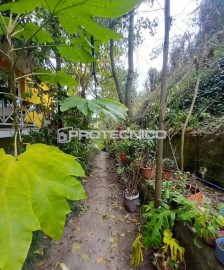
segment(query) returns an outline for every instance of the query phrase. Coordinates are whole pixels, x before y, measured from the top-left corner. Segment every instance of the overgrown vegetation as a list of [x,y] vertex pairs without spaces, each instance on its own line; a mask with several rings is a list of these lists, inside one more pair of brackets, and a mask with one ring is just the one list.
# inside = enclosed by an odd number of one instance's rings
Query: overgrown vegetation
[[[0,90],[1,106],[9,105],[13,113],[7,120],[14,133],[13,155],[7,155],[4,150],[0,150],[1,161],[0,168],[0,213],[2,217],[0,221],[0,269],[5,270],[20,270],[28,253],[33,234],[37,237],[42,231],[50,237],[57,239],[61,236],[67,215],[76,204],[72,204],[69,200],[80,200],[86,197],[80,179],[91,170],[91,161],[98,148],[97,143],[86,138],[61,141],[57,130],[62,130],[64,138],[68,138],[70,127],[76,130],[124,129],[128,127],[135,129],[159,129],[168,131],[170,146],[176,133],[182,132],[180,159],[172,147],[173,160],[163,159],[163,140],[140,140],[121,139],[104,141],[105,147],[117,161],[118,165],[117,171],[124,181],[128,196],[137,195],[140,169],[152,167],[156,171],[155,192],[155,201],[144,207],[142,213],[145,222],[141,233],[133,244],[133,264],[138,265],[143,259],[142,248],[163,248],[160,254],[167,264],[177,268],[179,263],[183,262],[184,250],[173,237],[172,232],[175,221],[192,224],[198,238],[213,236],[219,226],[223,226],[223,218],[212,212],[210,206],[205,204],[203,211],[179,193],[185,193],[188,174],[184,173],[184,146],[185,130],[198,130],[218,132],[223,131],[224,107],[224,48],[222,44],[224,40],[224,2],[220,0],[203,0],[195,12],[195,26],[196,34],[187,32],[174,38],[169,50],[169,31],[171,26],[170,7],[170,0],[165,0],[165,34],[163,52],[164,59],[162,72],[150,67],[145,83],[145,93],[137,93],[138,74],[134,70],[134,50],[143,40],[142,29],[148,29],[151,35],[156,34],[157,18],[143,19],[140,15],[135,22],[138,5],[144,1],[138,0],[90,0],[82,1],[20,0],[12,1],[8,0],[0,4],[0,33],[1,37],[0,58],[2,65],[0,72]],[[175,191],[171,189],[169,182],[163,185],[165,169],[177,168]],[[38,131],[31,130],[28,135],[21,134],[24,128],[33,123],[38,127]],[[153,9],[154,0],[144,0],[147,5]],[[19,84],[25,85],[24,91],[19,94]],[[40,248],[32,246],[30,253]],[[31,267],[28,260],[24,269]]]
[[[42,140],[51,145],[57,145],[55,139],[57,130],[67,124],[61,112],[76,107],[76,115],[84,114],[86,118],[82,117],[85,128],[90,120],[90,111],[98,115],[103,113],[115,118],[125,118],[127,111],[125,107],[111,100],[105,100],[87,101],[78,97],[72,97],[72,106],[69,94],[76,86],[76,94],[78,86],[74,77],[62,70],[63,62],[67,61],[89,63],[94,62],[94,54],[92,50],[94,39],[99,39],[99,43],[106,42],[111,38],[118,39],[120,35],[101,25],[93,17],[117,17],[134,8],[138,1],[109,2],[97,1],[90,6],[89,1],[58,1],[34,0],[30,1],[18,0],[0,5],[0,18],[2,41],[5,45],[1,51],[7,62],[5,75],[8,87],[0,92],[3,97],[9,98],[13,109],[14,149],[14,156],[8,155],[1,148],[0,185],[1,193],[0,197],[1,203],[0,210],[2,218],[0,222],[0,268],[4,270],[16,270],[21,269],[28,252],[32,238],[33,231],[41,230],[46,234],[55,239],[59,239],[64,227],[66,216],[71,210],[66,199],[73,200],[85,199],[85,192],[80,182],[74,176],[84,177],[85,173],[80,165],[73,156],[64,153],[54,146],[37,143],[27,146],[25,151],[21,155],[18,151],[20,142],[19,137],[21,126],[19,115],[25,111],[32,121],[42,128],[42,134],[36,134],[34,142]],[[74,154],[78,154],[89,145],[74,143],[64,151]],[[23,94],[23,98],[30,103],[20,102],[16,85],[19,81],[27,85],[27,92]],[[55,57],[56,68],[54,69],[49,57]],[[50,121],[49,130],[45,129],[46,120]],[[41,59],[38,66],[39,56]],[[91,46],[89,40],[93,41]],[[25,70],[22,69],[25,63]],[[87,155],[88,150],[83,154]]]
[[[172,129],[176,131],[181,130],[183,124],[185,120],[192,101],[194,89],[196,83],[197,69],[199,67],[198,73],[201,73],[201,80],[199,85],[199,89],[195,105],[188,126],[191,129],[202,129],[206,131],[222,130],[221,120],[223,116],[223,55],[224,49],[222,44],[224,36],[223,33],[223,24],[222,13],[224,9],[223,2],[218,0],[214,1],[207,0],[203,0],[197,10],[195,17],[198,27],[198,33],[195,35],[186,31],[182,36],[177,36],[171,44],[169,67],[169,77],[166,115],[165,122],[167,130]],[[138,123],[142,126],[158,126],[158,97],[159,87],[157,71],[150,71],[147,80],[152,85],[152,89],[144,95],[148,99],[143,108],[137,117]],[[203,52],[206,45],[205,53]]]

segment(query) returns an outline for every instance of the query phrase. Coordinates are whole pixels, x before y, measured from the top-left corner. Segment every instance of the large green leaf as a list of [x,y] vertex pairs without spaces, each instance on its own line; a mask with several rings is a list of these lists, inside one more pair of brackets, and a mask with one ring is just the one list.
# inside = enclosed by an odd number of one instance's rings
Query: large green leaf
[[[0,11],[11,9],[13,13],[17,13],[22,14],[27,12],[32,11],[38,6],[42,7],[50,12],[51,17],[57,16],[62,26],[67,32],[71,34],[78,33],[81,35],[82,32],[86,33],[87,32],[92,35],[96,38],[106,42],[110,39],[117,39],[122,38],[120,34],[114,32],[110,29],[97,23],[95,20],[96,17],[104,17],[111,18],[118,17],[128,12],[134,8],[134,7],[142,2],[142,0],[71,0],[62,1],[60,0],[17,0],[17,1],[0,5]],[[47,33],[41,32],[43,33],[37,32],[37,41],[41,43],[45,42],[49,42],[50,38]],[[35,23],[27,26],[28,27],[27,32],[31,32],[35,26]]]
[[96,17],[102,17],[113,18],[118,17],[128,12],[134,8],[134,7],[142,2],[142,0],[82,0],[70,0],[64,1],[56,0],[58,1],[48,0],[39,0],[45,8],[49,10],[52,14],[57,15],[61,24],[65,30],[71,34],[73,34],[76,32],[80,33],[83,28],[89,33],[93,35],[94,37],[106,42],[110,39],[117,39],[121,38],[121,35],[97,23],[94,19]]
[[89,102],[88,103],[89,110],[97,115],[99,115],[102,111],[102,107],[100,105],[99,106],[95,100],[92,100]]
[[[85,9],[86,13],[87,12],[92,16],[102,17],[106,17],[115,18],[121,16],[129,11],[131,11],[136,6],[142,2],[142,0],[93,0],[89,0],[84,3]],[[78,8],[81,9],[81,6]]]
[[83,28],[89,33],[95,37],[103,41],[103,42],[107,42],[110,38],[113,39],[120,39],[122,36],[106,27],[102,26],[101,25],[96,23],[93,19],[88,16],[79,14],[79,12],[75,17],[71,10],[68,10],[66,14],[60,15],[59,14],[59,19],[64,29],[71,34],[73,34],[76,32],[80,32]]
[[93,101],[103,108],[108,111],[115,115],[115,116],[124,120],[125,120],[127,112],[127,110],[128,110],[126,106],[114,100],[109,99],[107,98],[103,98],[105,99],[100,99]]
[[61,106],[60,108],[62,112],[72,108],[76,108],[85,115],[88,115],[90,111],[89,111],[88,107],[88,103],[87,100],[82,98],[78,96],[74,96],[67,98],[62,102],[61,101]]
[[68,46],[62,46],[58,47],[59,52],[61,56],[67,59],[67,61],[76,62],[88,63],[94,61],[94,59],[90,53],[79,47],[81,46],[76,46],[72,45],[70,46],[66,45]]
[[71,156],[63,153],[58,148],[41,144],[27,146],[27,150],[16,159],[13,156],[5,154],[4,150],[0,150],[0,213],[0,270],[20,270],[27,255],[32,238],[32,232],[41,229],[47,234],[55,239],[59,239],[62,233],[65,222],[66,214],[70,212],[70,209],[66,199],[76,200],[85,199],[86,195],[80,182],[71,176],[83,176],[85,175],[79,163]]
[[127,107],[120,103],[114,100],[108,99],[87,100],[80,97],[74,96],[67,98],[61,102],[61,111],[66,111],[72,108],[76,108],[81,112],[86,115],[89,113],[93,113],[97,115],[99,114],[103,114],[108,116],[114,119],[114,120],[121,119],[125,120],[127,116]]
[[87,100],[82,98],[78,96],[74,96],[67,98],[61,102],[61,106],[60,108],[62,112],[66,111],[72,108],[76,108],[85,115],[87,115],[89,112],[87,102]]
[[38,72],[43,74],[38,77],[43,81],[47,83],[49,83],[53,85],[58,86],[58,82],[61,85],[71,87],[77,86],[77,82],[76,81],[72,76],[67,73],[62,71],[52,72],[49,70],[41,70]]
[[142,0],[85,0],[80,0],[60,1],[44,0],[46,8],[50,9],[50,11],[58,16],[60,22],[66,31],[72,34],[79,31],[84,28],[87,32],[93,35],[94,37],[106,42],[110,39],[117,39],[121,38],[121,35],[116,33],[109,29],[97,23],[94,19],[96,17],[102,17],[113,18],[118,17],[128,12],[134,8],[134,7],[142,2]]
[[23,31],[18,33],[18,35],[22,35],[25,39],[25,40],[29,40],[32,35],[36,32],[35,36],[34,36],[33,40],[37,41],[40,44],[42,44],[46,42],[50,43],[54,41],[53,40],[52,36],[43,29],[41,29],[39,30],[40,27],[37,25],[33,23],[28,23],[23,26],[24,28],[24,30]]
[[0,6],[0,11],[3,11],[11,9],[12,13],[22,14],[30,12],[34,10],[38,5],[38,1],[34,0],[17,0],[16,2],[12,2],[12,1],[8,3],[2,4]]
[[58,71],[56,74],[55,79],[55,81],[60,83],[61,85],[65,85],[69,87],[72,87],[77,86],[77,82],[71,75],[67,73],[62,71]]
[[41,2],[44,7],[48,9],[52,13],[58,15],[64,14],[72,10],[75,17],[78,14],[91,17],[109,17],[113,18],[121,16],[131,10],[136,6],[142,2],[142,0],[85,0],[68,0],[64,1],[58,0],[36,0],[37,2]]

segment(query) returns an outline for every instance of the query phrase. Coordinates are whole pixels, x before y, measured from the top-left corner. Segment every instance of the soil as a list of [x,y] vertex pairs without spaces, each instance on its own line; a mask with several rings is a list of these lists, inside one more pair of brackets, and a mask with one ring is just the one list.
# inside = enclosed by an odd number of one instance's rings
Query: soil
[[43,261],[39,262],[32,270],[56,270],[60,269],[65,270],[131,270],[137,269],[142,270],[153,270],[154,268],[150,260],[150,255],[145,255],[145,261],[138,267],[131,266],[130,256],[132,243],[138,233],[139,219],[138,213],[128,214],[123,206],[123,188],[117,177],[115,167],[112,160],[108,157],[107,153],[102,152],[96,157],[94,163],[94,169],[92,173],[84,182],[88,198],[83,204],[81,213],[77,216],[70,218],[60,241],[53,241]]

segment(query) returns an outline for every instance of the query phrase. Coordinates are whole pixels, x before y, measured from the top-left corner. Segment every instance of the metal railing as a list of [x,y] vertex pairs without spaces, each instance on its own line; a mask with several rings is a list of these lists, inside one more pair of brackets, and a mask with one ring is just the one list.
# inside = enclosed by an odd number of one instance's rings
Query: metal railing
[[[33,105],[27,106],[23,106],[23,102],[25,101],[18,97],[17,99],[18,109],[18,113],[17,115],[20,129],[29,128],[31,127],[38,128],[38,126],[32,118],[30,114],[34,110],[30,110],[32,106]],[[14,113],[13,104],[8,99],[5,103],[5,99],[0,99],[0,126],[4,127],[12,127],[13,125],[14,117]],[[39,120],[41,121],[40,117]],[[38,115],[35,116],[38,117]]]

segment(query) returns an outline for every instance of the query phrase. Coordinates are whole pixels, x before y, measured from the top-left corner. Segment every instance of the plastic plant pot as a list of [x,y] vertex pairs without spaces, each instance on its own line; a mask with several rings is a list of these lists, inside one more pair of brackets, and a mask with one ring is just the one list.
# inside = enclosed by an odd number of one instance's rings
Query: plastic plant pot
[[224,237],[216,239],[216,250],[215,248],[216,254],[216,258],[220,261],[223,266],[224,264]]

